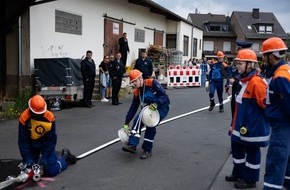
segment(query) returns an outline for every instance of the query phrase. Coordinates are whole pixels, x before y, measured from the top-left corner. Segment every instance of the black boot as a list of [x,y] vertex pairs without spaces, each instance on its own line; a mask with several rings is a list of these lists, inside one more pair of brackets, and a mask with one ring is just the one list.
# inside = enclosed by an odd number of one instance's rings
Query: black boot
[[243,180],[238,180],[240,181],[235,182],[234,186],[239,189],[256,188],[256,183],[254,182],[247,182]]
[[212,111],[215,106],[215,104],[214,100],[210,100],[211,103],[210,104],[209,111]]
[[225,180],[229,182],[235,182],[241,180],[241,178],[237,177],[236,177],[232,174],[230,175],[225,176]]
[[60,156],[64,157],[68,165],[69,164],[75,164],[77,161],[77,159],[75,155],[71,154],[70,150],[66,148],[62,149],[62,155]]
[[220,104],[219,108],[219,112],[222,113],[224,112],[224,108],[223,104]]

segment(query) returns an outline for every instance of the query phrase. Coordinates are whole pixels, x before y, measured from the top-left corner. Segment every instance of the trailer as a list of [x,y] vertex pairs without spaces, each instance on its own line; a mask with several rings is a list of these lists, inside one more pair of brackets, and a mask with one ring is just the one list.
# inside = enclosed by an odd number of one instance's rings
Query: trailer
[[82,100],[83,96],[83,84],[81,72],[81,59],[63,58],[40,58],[38,59],[34,59],[35,76],[36,84],[36,88],[37,94],[43,96],[47,103],[50,110],[61,110],[63,103],[68,102],[74,102]]

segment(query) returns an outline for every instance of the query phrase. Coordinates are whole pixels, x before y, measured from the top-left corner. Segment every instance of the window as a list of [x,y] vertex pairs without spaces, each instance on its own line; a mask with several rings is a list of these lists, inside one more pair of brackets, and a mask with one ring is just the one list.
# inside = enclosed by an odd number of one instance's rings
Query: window
[[220,31],[221,29],[220,30],[221,27],[220,26],[212,25],[210,27],[210,31]]
[[201,50],[201,38],[199,41],[199,50]]
[[260,50],[259,45],[259,43],[253,43],[252,46],[252,50],[255,51],[259,51]]
[[223,51],[226,52],[231,52],[231,42],[224,42],[223,45]]
[[144,44],[145,40],[145,30],[137,29],[135,29],[135,33],[134,40],[136,42],[143,42]]
[[192,52],[192,56],[195,57],[197,56],[197,42],[198,42],[196,38],[193,38]]
[[265,33],[265,26],[259,26],[259,33]]
[[272,26],[266,26],[266,33],[269,34],[273,33],[272,28]]
[[167,34],[166,37],[166,48],[171,49],[172,48],[176,48],[176,34]]
[[188,56],[188,51],[189,41],[189,37],[188,36],[184,36],[183,39],[183,48],[184,56]]
[[229,26],[227,25],[210,25],[209,27],[209,31],[212,32],[228,32],[228,30]]
[[204,51],[214,51],[214,42],[212,41],[204,41]]
[[82,16],[65,12],[57,10],[55,10],[55,32],[65,33],[78,35],[82,35]]
[[260,25],[258,28],[258,32],[264,34],[264,33],[268,34],[272,34],[273,32],[273,26],[269,26],[268,24],[268,26],[264,25]]

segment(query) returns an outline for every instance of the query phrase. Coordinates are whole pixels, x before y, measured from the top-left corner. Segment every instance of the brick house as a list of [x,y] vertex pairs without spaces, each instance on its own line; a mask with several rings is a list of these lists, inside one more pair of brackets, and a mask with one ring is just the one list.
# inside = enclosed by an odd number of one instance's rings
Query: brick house
[[220,50],[224,51],[226,56],[229,61],[232,61],[236,54],[237,45],[236,42],[239,41],[243,41],[252,43],[252,48],[257,54],[259,60],[263,59],[262,58],[260,52],[261,46],[264,40],[270,37],[275,36],[279,37],[286,41],[287,37],[288,38],[286,33],[277,19],[273,13],[265,12],[260,12],[260,9],[255,8],[250,12],[233,11],[231,16],[220,15],[208,13],[209,14],[189,14],[188,18],[193,24],[198,26],[204,30],[203,37],[203,53],[206,58],[214,57],[217,51]]

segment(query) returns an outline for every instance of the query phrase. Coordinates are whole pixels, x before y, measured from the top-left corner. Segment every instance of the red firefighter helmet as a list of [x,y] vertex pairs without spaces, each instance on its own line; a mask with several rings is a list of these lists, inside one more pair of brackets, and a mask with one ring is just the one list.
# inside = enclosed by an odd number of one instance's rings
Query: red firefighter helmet
[[133,69],[130,73],[130,82],[132,82],[136,80],[141,76],[142,76],[142,74],[139,70],[135,69]]
[[262,47],[262,52],[263,54],[271,52],[277,52],[289,49],[286,46],[284,42],[281,38],[276,37],[272,37],[268,39],[263,42]]
[[38,95],[37,95],[33,96],[33,97],[29,99],[28,104],[29,107],[32,112],[36,114],[43,114],[47,109],[47,105],[45,101],[42,96]]
[[224,53],[222,51],[218,51],[217,54],[217,58],[223,58],[224,57]]
[[257,62],[257,58],[256,54],[253,50],[247,49],[243,49],[239,51],[237,57],[234,59],[237,61],[244,61]]

